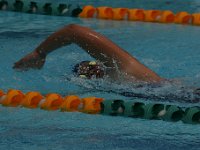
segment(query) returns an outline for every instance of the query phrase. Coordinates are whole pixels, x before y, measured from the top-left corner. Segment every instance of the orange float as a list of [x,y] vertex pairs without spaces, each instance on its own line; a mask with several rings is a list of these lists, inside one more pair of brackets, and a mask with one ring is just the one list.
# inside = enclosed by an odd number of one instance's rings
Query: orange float
[[176,14],[175,17],[175,21],[173,22],[180,24],[189,24],[190,23],[192,19],[192,15],[186,12],[180,12]]
[[164,10],[166,11],[163,11],[159,19],[159,22],[164,23],[173,23],[175,19],[175,16],[173,12],[168,10]]
[[0,92],[0,96],[1,98],[4,94],[5,95],[3,91],[1,89]]
[[192,14],[192,24],[195,25],[200,25],[200,13],[196,13]]
[[129,9],[128,12],[128,20],[133,21],[144,21],[145,18],[145,14],[143,9]]
[[64,99],[64,101],[61,106],[60,109],[61,107],[61,111],[68,111],[73,112],[74,111],[78,111],[78,108],[81,103],[81,101],[79,97],[74,95],[69,95],[71,96],[66,96]]
[[100,112],[101,111],[101,107],[100,105],[103,100],[103,98],[89,97],[87,98],[83,98],[82,100],[83,106],[82,110],[79,111],[86,113],[95,114],[96,114]]
[[161,11],[159,10],[146,10],[144,11],[145,15],[145,20],[143,21],[150,22],[157,22],[158,21],[160,16],[161,16]]
[[112,19],[113,17],[113,9],[110,7],[97,7],[97,18],[104,19]]
[[26,93],[26,94],[22,102],[21,103],[22,106],[29,108],[37,108],[39,103],[43,98],[43,96],[38,92],[30,92]]
[[79,17],[84,18],[92,18],[94,15],[96,11],[96,8],[92,7],[94,6],[88,5],[86,6],[84,6],[82,11],[79,15]]
[[114,8],[113,10],[112,8],[113,14],[113,18],[111,19],[116,20],[123,20],[125,17],[128,11],[128,9],[126,8]]
[[4,97],[5,99],[5,94],[1,89],[0,92],[0,104],[2,100],[3,102]]
[[55,93],[50,93],[52,94],[48,94],[45,99],[45,100],[40,106],[41,109],[50,110],[58,110],[64,101],[64,100],[60,95]]
[[19,106],[24,97],[24,95],[21,91],[12,89],[10,90],[9,90],[5,96],[1,101],[0,103],[4,106],[8,106],[15,107]]

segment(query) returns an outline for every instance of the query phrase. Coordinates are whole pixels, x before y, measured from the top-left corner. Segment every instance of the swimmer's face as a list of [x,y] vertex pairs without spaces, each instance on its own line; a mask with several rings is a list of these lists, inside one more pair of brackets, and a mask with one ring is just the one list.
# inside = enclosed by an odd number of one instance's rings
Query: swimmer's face
[[93,61],[84,61],[80,63],[75,66],[74,71],[79,77],[87,78],[90,79],[94,77],[95,78],[102,78],[104,75],[104,69],[103,71],[102,66],[97,63]]

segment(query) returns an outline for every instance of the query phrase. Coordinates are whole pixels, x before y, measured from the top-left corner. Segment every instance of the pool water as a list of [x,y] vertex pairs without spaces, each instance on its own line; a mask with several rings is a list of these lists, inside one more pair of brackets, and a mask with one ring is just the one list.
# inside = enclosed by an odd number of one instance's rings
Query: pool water
[[[22,90],[23,92],[34,91],[39,91],[43,94],[54,92],[64,95],[75,94],[82,97],[91,96],[102,97],[106,99],[121,99],[126,100],[155,102],[157,100],[151,99],[140,99],[132,97],[126,97],[117,93],[117,91],[124,91],[148,94],[160,94],[173,93],[179,97],[180,87],[185,87],[189,92],[191,88],[200,86],[200,64],[199,57],[200,41],[199,37],[200,27],[196,26],[175,25],[122,21],[107,21],[103,20],[48,16],[23,14],[10,12],[0,12],[0,44],[0,89],[7,90],[12,88]],[[38,109],[33,110],[22,108],[12,108],[0,107],[0,149],[28,149],[32,150],[55,149],[70,149],[74,150],[81,149],[111,149],[127,150],[131,149],[138,150],[174,149],[175,150],[189,149],[194,150],[199,149],[200,134],[199,136],[200,125],[196,125],[184,124],[181,122],[174,123],[157,120],[148,120],[97,115],[90,115],[79,113],[63,113],[58,111],[54,112],[45,111]],[[177,79],[182,81],[177,85],[165,85],[159,88],[151,88],[147,87],[137,88],[134,84],[122,83],[115,83],[105,80],[96,80],[88,81],[74,77],[71,70],[74,64],[84,60],[94,60],[80,48],[73,44],[67,47],[64,47],[48,55],[45,65],[42,70],[31,70],[27,72],[18,72],[12,69],[13,63],[31,51],[47,37],[52,33],[62,27],[70,23],[75,23],[89,27],[106,36],[133,55],[144,64],[153,70],[161,76],[170,79]],[[171,103],[186,107],[193,104],[189,101],[178,101],[174,99],[158,101],[164,103]],[[192,1],[191,6],[187,5],[190,10],[194,11],[194,7],[197,2]],[[185,0],[181,3],[187,3]],[[195,104],[199,106],[199,102]]]

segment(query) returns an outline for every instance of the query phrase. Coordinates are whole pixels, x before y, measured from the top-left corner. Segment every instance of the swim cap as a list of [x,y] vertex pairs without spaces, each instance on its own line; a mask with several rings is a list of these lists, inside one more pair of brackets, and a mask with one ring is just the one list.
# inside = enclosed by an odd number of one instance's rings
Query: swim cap
[[82,62],[75,65],[73,69],[73,72],[77,75],[82,78],[86,78],[91,79],[92,77],[101,78],[104,76],[104,71],[103,66],[102,66],[96,62],[94,61],[82,61]]

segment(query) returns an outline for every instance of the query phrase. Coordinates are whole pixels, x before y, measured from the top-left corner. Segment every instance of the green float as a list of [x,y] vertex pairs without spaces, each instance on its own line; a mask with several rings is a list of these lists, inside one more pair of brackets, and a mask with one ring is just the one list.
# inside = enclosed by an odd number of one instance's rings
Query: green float
[[124,103],[125,108],[124,113],[125,116],[130,117],[143,118],[144,116],[144,108],[145,104],[140,102],[135,102],[129,101]]
[[147,119],[160,119],[159,114],[160,112],[164,110],[164,105],[162,104],[146,104],[144,107],[144,118]]
[[200,108],[198,107],[191,107],[193,108],[188,108],[185,110],[185,114],[182,120],[184,123],[195,124],[200,124]]
[[[77,11],[78,14],[77,15],[82,11],[82,9],[78,6],[72,10],[71,7],[73,5],[64,3],[59,3],[41,2],[43,1],[38,2],[27,0],[0,0],[0,10],[4,10],[11,11],[28,13],[35,14],[51,15],[62,16],[70,16],[74,15],[72,13],[73,11]],[[79,10],[79,13],[78,12]],[[76,12],[75,13],[76,15]]]
[[110,115],[114,116],[123,115],[125,107],[124,106],[124,101],[120,100],[106,100],[102,102],[101,105],[101,113],[103,114]]
[[176,122],[181,120],[184,114],[184,112],[180,107],[172,105],[167,105],[165,109],[165,111],[166,111],[164,115],[160,117],[165,121],[169,121]]

